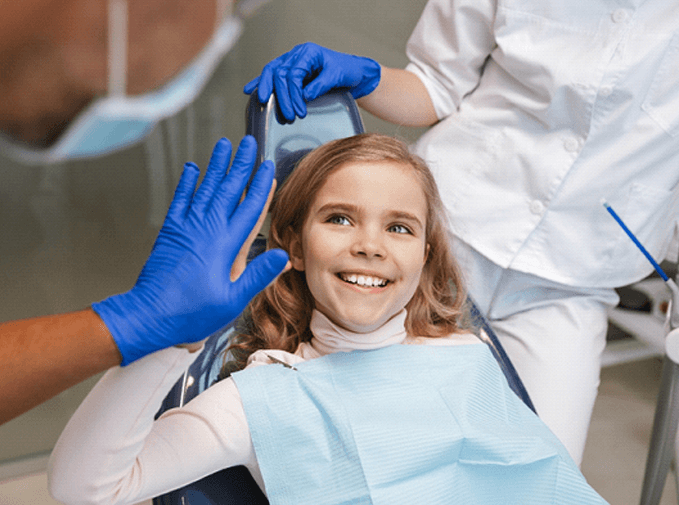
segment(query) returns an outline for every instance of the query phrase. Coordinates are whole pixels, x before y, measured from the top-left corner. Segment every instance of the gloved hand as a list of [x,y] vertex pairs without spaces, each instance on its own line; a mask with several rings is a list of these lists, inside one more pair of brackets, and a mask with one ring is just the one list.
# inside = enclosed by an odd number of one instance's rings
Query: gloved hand
[[379,84],[381,73],[381,66],[372,59],[336,52],[313,43],[304,43],[268,63],[264,68],[260,76],[249,82],[244,88],[244,93],[249,94],[258,88],[258,98],[261,103],[266,103],[274,89],[278,103],[284,117],[292,122],[296,115],[302,118],[306,116],[306,101],[310,101],[334,88],[348,88],[355,99],[370,94]]
[[257,147],[255,139],[247,136],[240,144],[230,170],[226,176],[232,149],[228,139],[221,139],[214,148],[204,180],[194,195],[194,191],[200,171],[193,163],[186,163],[167,215],[150,255],[134,287],[128,292],[111,297],[91,306],[108,327],[123,357],[122,365],[126,365],[148,354],[173,345],[200,341],[228,324],[240,314],[252,297],[268,285],[285,267],[289,258],[283,250],[271,250],[255,258],[235,282],[230,281],[232,264],[258,218],[269,193],[274,173],[273,164],[265,161],[259,168],[244,200],[239,203],[255,162]]

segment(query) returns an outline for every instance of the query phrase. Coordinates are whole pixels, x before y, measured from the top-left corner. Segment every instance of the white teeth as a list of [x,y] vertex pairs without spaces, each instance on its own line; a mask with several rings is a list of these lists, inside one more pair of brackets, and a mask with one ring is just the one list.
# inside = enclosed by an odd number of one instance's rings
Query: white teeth
[[340,277],[346,282],[362,286],[369,287],[382,287],[386,285],[388,281],[385,279],[370,276],[351,274],[340,274]]

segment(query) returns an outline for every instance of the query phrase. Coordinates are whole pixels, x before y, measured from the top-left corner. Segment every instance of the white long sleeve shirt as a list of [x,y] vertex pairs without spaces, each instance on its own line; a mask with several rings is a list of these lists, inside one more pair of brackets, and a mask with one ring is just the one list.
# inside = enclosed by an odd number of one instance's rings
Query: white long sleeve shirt
[[665,0],[430,0],[408,43],[409,69],[424,82],[441,121],[423,136],[414,148],[432,167],[451,218],[454,234],[496,264],[573,286],[614,288],[644,277],[653,269],[601,204],[605,198],[658,261],[666,256],[679,214],[679,2]]
[[[165,397],[184,371],[200,353],[190,353],[184,349],[170,348],[150,355],[126,367],[117,367],[108,371],[79,407],[60,437],[50,459],[48,471],[50,492],[58,500],[67,504],[132,504],[160,495],[228,467],[245,465],[263,490],[264,486],[252,443],[246,418],[237,388],[231,378],[220,381],[193,399],[186,406],[167,411],[154,423],[154,417]],[[310,343],[302,344],[295,354],[275,350],[259,351],[251,356],[250,366],[269,364],[269,356],[290,364],[319,357],[328,353],[384,347],[393,344],[456,345],[480,343],[479,339],[472,334],[456,335],[439,339],[415,338],[406,335],[404,324],[406,313],[404,309],[378,330],[369,334],[353,334],[339,328],[318,312],[314,312],[311,327],[314,337]]]

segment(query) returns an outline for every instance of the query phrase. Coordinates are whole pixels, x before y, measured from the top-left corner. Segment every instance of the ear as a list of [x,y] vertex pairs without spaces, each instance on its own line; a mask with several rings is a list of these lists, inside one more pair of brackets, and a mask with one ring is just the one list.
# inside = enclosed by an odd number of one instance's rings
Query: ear
[[289,254],[290,262],[293,268],[298,271],[304,271],[305,267],[304,268],[303,250],[301,242],[300,235],[297,234],[290,230]]
[[428,242],[425,247],[425,251],[424,255],[423,264],[427,262],[429,256],[430,250],[430,245]]

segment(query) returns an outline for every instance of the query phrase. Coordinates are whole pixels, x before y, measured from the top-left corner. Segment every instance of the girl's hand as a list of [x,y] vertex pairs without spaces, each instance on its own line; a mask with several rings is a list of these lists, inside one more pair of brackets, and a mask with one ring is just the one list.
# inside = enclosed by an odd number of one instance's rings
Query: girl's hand
[[274,194],[277,186],[277,181],[274,179],[266,202],[262,210],[255,226],[241,248],[238,255],[234,261],[231,271],[231,281],[233,282],[237,280],[245,269],[247,264],[247,257],[251,247],[255,239],[259,233],[265,220]]

